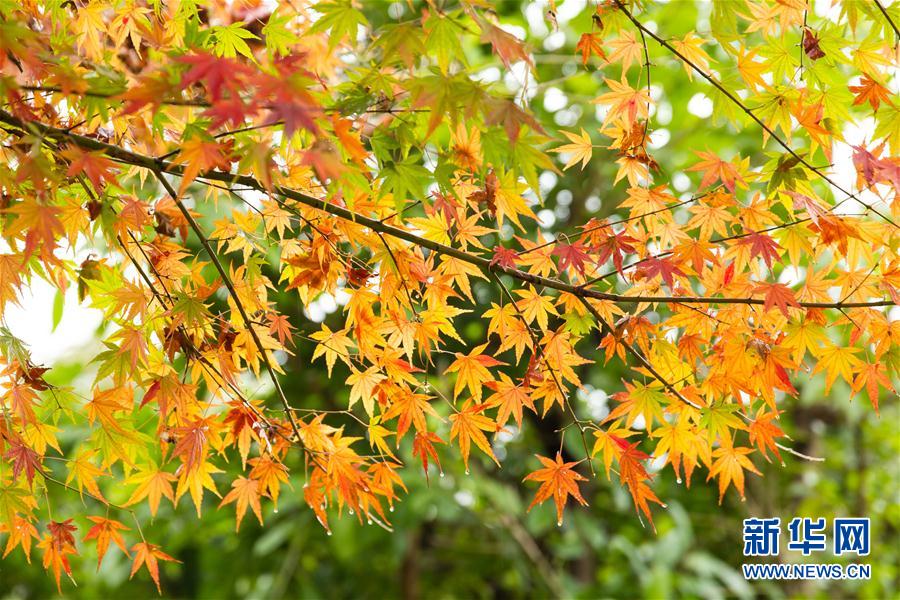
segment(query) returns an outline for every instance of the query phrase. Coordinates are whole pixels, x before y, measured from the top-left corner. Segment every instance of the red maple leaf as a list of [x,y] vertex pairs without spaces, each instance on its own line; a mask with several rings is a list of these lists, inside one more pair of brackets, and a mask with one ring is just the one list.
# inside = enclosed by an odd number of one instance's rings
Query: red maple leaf
[[518,252],[500,245],[499,245],[494,248],[494,253],[490,263],[491,266],[500,266],[507,269],[517,269],[515,261],[518,257]]
[[252,72],[247,66],[233,59],[215,56],[205,52],[196,52],[179,58],[175,61],[189,65],[190,69],[182,75],[181,84],[183,89],[202,81],[213,103],[221,99],[223,87],[235,98],[245,86],[247,76]]
[[563,271],[572,266],[580,275],[584,276],[585,272],[585,263],[591,260],[586,252],[586,248],[580,241],[573,244],[557,243],[552,253],[559,257],[559,270]]
[[267,107],[270,113],[267,123],[282,122],[286,135],[290,136],[299,129],[305,129],[314,134],[319,134],[319,128],[315,121],[323,114],[321,108],[306,88],[307,79],[298,74],[276,76],[265,76],[259,82],[259,92],[256,100]]
[[815,60],[822,58],[826,55],[820,46],[820,41],[818,37],[809,27],[803,29],[802,45],[805,53],[810,59]]
[[527,51],[523,42],[511,34],[499,27],[485,21],[481,23],[482,29],[481,41],[484,43],[490,43],[494,52],[500,59],[508,70],[514,61],[520,60],[524,61],[532,67],[534,66],[531,57]]
[[685,276],[685,273],[669,259],[665,258],[648,257],[644,262],[637,270],[638,275],[643,278],[651,279],[659,275],[671,289],[674,285],[674,276]]
[[434,443],[438,443],[445,444],[446,442],[433,432],[426,431],[415,434],[412,450],[413,456],[420,457],[426,477],[426,481],[428,481],[428,474],[429,456],[437,465],[438,469],[442,474],[442,470],[437,452],[434,447]]
[[875,155],[863,146],[858,146],[852,146],[853,152],[852,157],[853,163],[858,173],[868,185],[874,184],[874,179],[879,160]]
[[624,255],[637,252],[633,244],[639,240],[627,235],[623,232],[617,233],[607,234],[604,240],[599,245],[597,249],[599,253],[598,264],[601,264],[612,258],[614,264],[617,271],[622,272],[622,266]]
[[780,245],[767,235],[761,233],[753,232],[740,240],[739,245],[750,245],[750,252],[753,257],[757,257],[762,256],[767,266],[771,269],[773,262],[779,258]]
[[31,486],[36,472],[40,470],[41,464],[41,459],[40,455],[28,446],[24,445],[20,440],[11,445],[10,449],[4,454],[4,458],[11,462],[13,469],[13,480],[15,481],[24,469],[30,487]]
[[201,114],[211,119],[210,129],[216,129],[227,123],[236,128],[241,126],[247,117],[255,114],[256,109],[253,105],[248,105],[238,96],[233,96],[227,99],[223,99],[216,102]]
[[62,153],[70,162],[66,175],[72,177],[82,174],[88,178],[96,189],[100,190],[108,183],[115,183],[116,179],[113,169],[115,169],[115,163],[104,155],[104,151],[88,152],[74,146],[70,146]]

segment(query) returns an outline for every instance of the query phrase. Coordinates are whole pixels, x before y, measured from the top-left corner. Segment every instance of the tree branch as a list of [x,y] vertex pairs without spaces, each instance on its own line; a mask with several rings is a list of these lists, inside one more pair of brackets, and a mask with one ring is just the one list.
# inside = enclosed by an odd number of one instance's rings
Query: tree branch
[[299,443],[301,439],[299,427],[290,406],[265,349],[237,293],[233,283],[224,268],[199,225],[185,206],[177,193],[159,169],[154,169],[153,173],[174,201],[206,251],[223,281],[253,341],[259,352],[286,412],[290,425]]
[[[420,247],[472,264],[486,273],[493,271],[506,274],[520,281],[569,293],[581,298],[592,298],[621,304],[664,303],[765,305],[764,299],[753,298],[686,296],[631,296],[594,290],[512,268],[490,263],[490,259],[420,237],[410,231],[389,225],[375,219],[290,188],[275,185],[271,190],[253,177],[214,170],[203,173],[202,178],[226,183],[230,185],[239,184],[266,194],[274,193],[299,203],[384,234],[407,241]],[[0,121],[24,131],[69,141],[87,150],[102,151],[108,156],[126,164],[147,169],[155,173],[165,173],[181,176],[185,170],[184,166],[164,161],[75,133],[37,122],[26,122],[0,109]],[[870,302],[799,302],[801,308],[843,309],[884,307],[897,305],[892,299]],[[296,211],[296,207],[280,202],[287,210]]]

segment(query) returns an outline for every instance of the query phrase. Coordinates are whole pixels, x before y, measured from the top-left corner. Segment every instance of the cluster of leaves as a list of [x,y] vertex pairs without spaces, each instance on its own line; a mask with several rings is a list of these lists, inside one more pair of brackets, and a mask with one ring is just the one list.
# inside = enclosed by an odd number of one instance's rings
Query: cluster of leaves
[[[46,485],[66,486],[95,508],[81,542],[95,543],[99,562],[113,543],[159,584],[159,561],[175,560],[144,537],[131,506],[146,502],[152,512],[189,494],[199,514],[209,492],[235,508],[237,528],[249,509],[262,523],[264,499],[276,507],[291,468],[305,471],[304,499],[326,530],[336,510],[390,528],[389,513],[404,487],[397,447],[406,442],[428,475],[454,445],[468,470],[474,449],[500,464],[489,436],[515,431],[554,411],[580,439],[584,456],[538,456],[536,504],[553,498],[560,524],[568,497],[585,504],[578,484],[597,469],[629,490],[639,516],[652,522],[652,458],[665,463],[689,484],[696,469],[743,496],[745,471],[759,473],[750,457],[781,457],[779,414],[802,372],[824,372],[829,388],[840,377],[877,406],[900,366],[899,327],[886,310],[900,301],[898,169],[900,103],[887,82],[898,51],[889,40],[895,20],[877,4],[848,3],[833,19],[818,18],[804,0],[714,3],[709,39],[692,32],[670,38],[643,23],[643,2],[605,1],[589,8],[591,25],[576,45],[584,69],[602,68],[602,86],[594,98],[626,189],[617,219],[593,220],[566,234],[527,233],[541,199],[539,175],[558,170],[546,147],[560,154],[566,169],[591,163],[596,145],[587,131],[554,133],[529,110],[526,93],[534,65],[529,49],[477,2],[442,7],[428,2],[402,20],[366,14],[350,1],[277,7],[132,1],[0,2],[0,117],[3,250],[0,254],[0,314],[38,276],[63,291],[71,285],[107,322],[89,395],[58,386],[5,326],[0,332],[3,384],[0,427],[0,527],[7,534],[6,552],[30,553],[35,539],[58,585],[78,547],[74,519],[39,521]],[[731,128],[757,128],[765,161],[698,150],[689,171],[697,174],[695,193],[677,196],[652,155],[656,106],[650,48],[683,64],[686,78],[705,87]],[[282,391],[278,375],[298,336],[315,340],[314,366],[347,383],[349,402],[333,411],[313,411]],[[587,364],[621,360],[632,370],[604,420],[585,419],[572,400]],[[325,295],[343,299],[344,327],[305,332],[308,324],[279,311],[271,297],[274,289],[291,291],[307,309]],[[851,148],[857,179],[851,187],[820,166],[846,144],[844,129],[863,119],[874,123],[869,139]],[[478,75],[467,50],[480,44],[524,83],[521,96]],[[482,315],[488,335],[472,344],[453,319],[473,310]],[[114,503],[108,482],[127,486],[128,494]],[[269,381],[270,402],[246,392]],[[223,469],[230,456],[240,460],[240,473]]]

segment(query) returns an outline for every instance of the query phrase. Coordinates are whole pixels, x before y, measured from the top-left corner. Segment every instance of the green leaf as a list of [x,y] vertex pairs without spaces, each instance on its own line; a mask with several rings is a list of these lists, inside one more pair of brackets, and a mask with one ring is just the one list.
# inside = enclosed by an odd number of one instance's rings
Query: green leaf
[[392,192],[397,206],[402,206],[403,202],[411,196],[421,198],[425,186],[431,178],[431,173],[420,164],[418,164],[418,156],[412,155],[403,161],[390,164],[381,171],[384,178],[382,192]]
[[438,66],[444,74],[448,73],[450,62],[455,59],[465,62],[465,57],[462,49],[460,31],[459,27],[453,23],[449,17],[435,13],[425,23],[425,28],[427,32],[426,43],[426,48],[437,56]]
[[65,299],[64,294],[61,290],[57,290],[54,299],[52,310],[52,326],[51,330],[52,332],[56,330],[59,324],[63,314],[64,303]]
[[735,414],[739,407],[735,404],[728,404],[720,403],[720,404],[701,409],[699,423],[700,427],[706,429],[708,433],[710,441],[714,441],[718,437],[723,439],[727,438],[732,430],[740,429],[744,429],[743,423]]
[[226,26],[219,26],[211,28],[215,35],[214,50],[217,55],[229,58],[235,58],[238,53],[250,59],[254,59],[252,52],[248,44],[243,40],[250,39],[260,39],[256,35],[244,29],[241,22],[236,22]]
[[368,25],[368,23],[364,15],[352,6],[350,0],[340,2],[326,3],[316,5],[316,10],[324,15],[310,28],[310,32],[325,32],[330,30],[329,41],[329,49],[334,49],[347,35],[355,41],[359,25]]
[[291,46],[298,37],[289,29],[288,25],[291,20],[291,15],[279,15],[277,10],[269,18],[267,24],[263,27],[262,31],[267,49],[273,54],[280,55],[285,55],[289,54]]
[[565,324],[565,329],[575,335],[581,336],[587,334],[595,325],[593,317],[590,313],[581,314],[571,311],[564,314]]

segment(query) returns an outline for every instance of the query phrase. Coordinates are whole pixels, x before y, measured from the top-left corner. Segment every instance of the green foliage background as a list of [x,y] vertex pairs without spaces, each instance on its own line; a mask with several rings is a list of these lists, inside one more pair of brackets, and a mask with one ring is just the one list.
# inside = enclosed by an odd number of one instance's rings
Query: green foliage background
[[[266,503],[264,529],[248,516],[237,535],[231,506],[218,510],[208,494],[202,522],[184,498],[176,510],[165,503],[153,521],[145,504],[137,508],[146,535],[183,563],[161,566],[165,596],[191,598],[370,598],[403,597],[454,598],[526,597],[620,598],[897,597],[900,578],[900,408],[896,397],[884,398],[879,419],[863,397],[850,401],[849,388],[840,382],[825,396],[823,376],[799,382],[800,399],[785,399],[783,425],[798,450],[827,460],[812,463],[784,454],[784,463],[757,464],[766,477],[749,476],[745,503],[731,490],[719,507],[717,489],[698,470],[690,490],[667,469],[656,478],[654,488],[669,508],[655,511],[657,533],[641,523],[625,490],[601,477],[583,486],[590,508],[569,507],[563,527],[558,527],[551,504],[525,512],[535,487],[520,480],[538,465],[532,453],[552,455],[558,447],[560,421],[530,419],[523,430],[497,444],[502,470],[478,456],[470,476],[453,453],[442,453],[445,477],[432,470],[430,485],[404,446],[400,455],[409,466],[403,473],[409,493],[392,513],[393,533],[346,515],[335,521],[329,537],[302,502],[302,468],[295,469],[291,490],[284,490],[277,513]],[[871,581],[751,583],[741,577],[743,518],[777,516],[785,523],[793,517],[869,516],[872,520]],[[691,162],[694,150],[710,150],[726,158],[738,153],[764,164],[760,132],[751,126],[738,130],[724,122],[734,116],[705,83],[688,80],[681,66],[651,45],[652,81],[671,110],[654,116],[653,128],[669,130],[669,141],[653,153],[668,179]],[[536,9],[528,3],[499,2],[496,9],[502,22],[525,28],[536,54],[538,88],[530,104],[551,135],[584,127],[601,144],[593,100],[603,77],[618,79],[619,73],[582,67],[573,50],[579,34],[591,28],[589,10],[567,19],[573,0],[560,5],[560,44],[550,44],[525,16]],[[624,194],[625,182],[614,185],[615,154],[599,149],[587,169],[541,176],[544,208],[553,211],[556,222],[549,231],[570,231],[592,216],[611,216]],[[296,354],[286,362],[285,390],[295,406],[326,409],[346,407],[345,368],[340,364],[329,381],[322,361],[311,364],[312,344],[301,340]],[[129,583],[130,562],[118,549],[111,549],[98,572],[91,557],[73,559],[79,587],[63,582],[67,596],[89,598],[131,598],[157,595],[145,572]],[[46,598],[56,594],[55,585],[38,564],[27,565],[18,553],[0,563],[0,599]],[[711,28],[709,3],[673,2],[656,7],[651,16],[668,37]],[[579,373],[597,400],[619,388],[625,371],[614,361],[604,367],[599,351]],[[101,513],[99,504],[57,487],[50,490],[55,518],[75,516],[83,537],[86,523],[78,515]],[[55,368],[47,378],[65,386],[93,372],[86,352]],[[504,71],[485,45],[464,48],[473,70],[503,80]],[[291,294],[281,294],[281,308],[305,334],[317,331]],[[708,93],[715,102],[713,119],[697,117],[687,107],[697,93]],[[363,12],[374,26],[391,23],[385,2],[363,2]],[[805,557],[782,550],[783,562],[833,562],[829,552]],[[458,329],[469,341],[483,339],[482,325],[475,318]],[[568,430],[564,442],[572,456],[584,456],[579,435]],[[125,502],[131,490],[103,488],[112,501]],[[264,397],[269,391],[261,381],[248,386]],[[496,289],[476,286],[478,297],[490,297]],[[327,317],[333,329],[342,321],[339,311]],[[581,413],[590,413],[585,396],[577,397]],[[567,98],[564,109],[552,104],[561,93]],[[450,392],[449,381],[432,381]],[[486,147],[506,140],[483,139]]]

